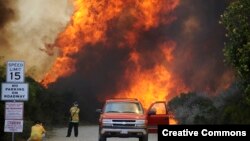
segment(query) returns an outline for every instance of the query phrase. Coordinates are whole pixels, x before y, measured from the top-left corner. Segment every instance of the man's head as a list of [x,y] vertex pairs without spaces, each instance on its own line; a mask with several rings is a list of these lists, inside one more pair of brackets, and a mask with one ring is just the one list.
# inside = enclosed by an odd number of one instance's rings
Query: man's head
[[43,123],[39,120],[37,120],[33,123],[38,124],[40,124]]
[[78,102],[76,100],[73,104],[74,106],[78,106]]

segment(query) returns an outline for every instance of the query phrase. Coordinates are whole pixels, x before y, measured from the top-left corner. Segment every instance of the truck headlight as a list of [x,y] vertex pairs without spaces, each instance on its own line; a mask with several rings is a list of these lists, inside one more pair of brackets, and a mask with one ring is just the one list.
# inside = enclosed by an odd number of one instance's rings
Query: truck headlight
[[112,120],[110,119],[103,119],[102,121],[102,125],[105,126],[112,126]]
[[145,120],[136,120],[136,126],[139,127],[146,127],[147,121]]

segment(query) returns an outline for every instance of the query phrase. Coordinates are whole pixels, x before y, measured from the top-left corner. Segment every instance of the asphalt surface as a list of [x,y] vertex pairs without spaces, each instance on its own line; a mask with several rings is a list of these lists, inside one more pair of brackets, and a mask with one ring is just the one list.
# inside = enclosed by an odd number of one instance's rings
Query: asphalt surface
[[[57,128],[49,132],[47,137],[46,137],[45,141],[98,141],[98,126],[80,126],[79,129],[79,133],[78,137],[76,137],[72,136],[74,134],[73,130],[71,137],[66,137],[67,129],[68,128]],[[108,138],[107,141],[138,141],[138,138]],[[157,134],[149,134],[149,141],[157,141]]]

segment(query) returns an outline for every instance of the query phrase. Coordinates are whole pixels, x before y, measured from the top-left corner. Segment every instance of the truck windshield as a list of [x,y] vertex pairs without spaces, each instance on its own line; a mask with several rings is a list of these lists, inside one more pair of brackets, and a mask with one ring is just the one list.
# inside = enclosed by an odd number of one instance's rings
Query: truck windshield
[[143,114],[142,106],[138,103],[134,102],[108,102],[105,107],[104,112],[107,113],[132,113]]

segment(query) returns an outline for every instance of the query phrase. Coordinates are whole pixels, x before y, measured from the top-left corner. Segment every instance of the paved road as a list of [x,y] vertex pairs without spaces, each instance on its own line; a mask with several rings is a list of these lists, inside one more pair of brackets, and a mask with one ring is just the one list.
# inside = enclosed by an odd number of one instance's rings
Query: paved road
[[[66,136],[67,128],[58,128],[53,130],[52,132],[48,133],[49,134],[47,138],[46,137],[46,141],[98,141],[98,126],[83,126],[79,127],[79,136],[77,138],[73,136],[72,136],[69,138],[64,137]],[[138,139],[136,138],[108,138],[107,141],[138,141]],[[157,134],[150,134],[149,137],[149,141],[157,141]]]

